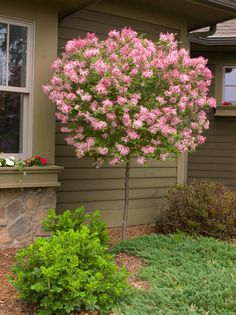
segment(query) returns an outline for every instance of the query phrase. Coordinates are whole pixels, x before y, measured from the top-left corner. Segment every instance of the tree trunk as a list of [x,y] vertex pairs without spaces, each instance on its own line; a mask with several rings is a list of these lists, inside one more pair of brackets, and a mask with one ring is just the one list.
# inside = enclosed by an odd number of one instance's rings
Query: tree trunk
[[125,179],[125,194],[124,207],[123,214],[122,231],[122,240],[126,239],[127,226],[128,218],[129,199],[129,180],[130,164],[130,160],[129,158],[126,164]]

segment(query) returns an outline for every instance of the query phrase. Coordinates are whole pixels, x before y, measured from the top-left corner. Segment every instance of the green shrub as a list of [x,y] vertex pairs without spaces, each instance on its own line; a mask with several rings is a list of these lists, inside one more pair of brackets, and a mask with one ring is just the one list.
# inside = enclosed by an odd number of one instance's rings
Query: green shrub
[[163,216],[157,219],[156,224],[157,232],[167,233],[171,232],[182,231],[192,234],[208,235],[225,239],[236,236],[236,193],[232,191],[227,190],[226,187],[219,183],[199,182],[195,181],[190,184],[178,185],[171,188],[168,194],[169,207]]
[[75,231],[80,230],[84,223],[87,222],[87,226],[88,226],[91,233],[98,236],[100,240],[103,245],[107,245],[109,239],[106,225],[103,221],[99,220],[100,214],[98,210],[93,212],[93,214],[84,214],[84,207],[83,206],[73,211],[67,210],[62,214],[57,215],[54,209],[50,209],[48,213],[48,217],[43,222],[43,230],[50,233],[50,234],[54,234],[58,231],[68,231],[71,229]]
[[53,233],[49,238],[39,238],[32,244],[28,247],[19,251],[16,257],[16,262],[13,268],[13,275],[11,282],[18,291],[21,299],[25,301],[39,305],[39,310],[38,314],[45,315],[58,314],[67,314],[71,312],[83,310],[90,311],[96,310],[102,313],[109,311],[117,301],[123,293],[126,287],[126,279],[127,275],[124,269],[119,271],[114,262],[114,257],[106,252],[106,247],[101,244],[100,240],[96,234],[91,232],[89,227],[81,224],[80,228],[76,231],[70,229],[67,231],[60,231]]

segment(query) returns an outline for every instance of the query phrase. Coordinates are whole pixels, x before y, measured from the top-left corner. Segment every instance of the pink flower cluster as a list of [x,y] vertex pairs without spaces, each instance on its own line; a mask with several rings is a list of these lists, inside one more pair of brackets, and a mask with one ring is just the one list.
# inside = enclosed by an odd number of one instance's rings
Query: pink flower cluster
[[161,34],[158,43],[138,36],[136,32],[129,28],[125,28],[120,31],[113,30],[108,35],[107,39],[101,41],[93,34],[88,33],[84,39],[79,38],[69,41],[65,48],[65,53],[53,63],[53,76],[49,85],[44,86],[44,91],[52,102],[56,104],[56,117],[63,123],[62,132],[67,133],[66,142],[75,148],[77,157],[95,156],[99,167],[107,159],[112,166],[125,161],[130,156],[137,156],[137,163],[144,164],[148,158],[162,159],[175,158],[179,153],[195,150],[198,145],[204,143],[203,131],[210,126],[205,111],[209,107],[215,107],[215,100],[206,96],[211,82],[212,74],[206,66],[207,62],[203,57],[191,58],[188,51],[183,48],[179,49],[173,34]]

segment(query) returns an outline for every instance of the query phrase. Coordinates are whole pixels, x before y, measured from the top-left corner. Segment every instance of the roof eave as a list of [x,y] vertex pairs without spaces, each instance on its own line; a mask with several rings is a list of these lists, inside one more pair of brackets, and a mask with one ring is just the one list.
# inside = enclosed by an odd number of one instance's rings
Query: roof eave
[[224,8],[231,9],[235,10],[236,13],[236,1],[234,0],[208,0],[206,1],[210,4],[213,4],[218,7]]
[[199,37],[201,38],[192,38],[191,42],[202,45],[209,46],[225,46],[223,45],[230,46],[236,46],[236,37],[230,37],[207,38],[203,38]]

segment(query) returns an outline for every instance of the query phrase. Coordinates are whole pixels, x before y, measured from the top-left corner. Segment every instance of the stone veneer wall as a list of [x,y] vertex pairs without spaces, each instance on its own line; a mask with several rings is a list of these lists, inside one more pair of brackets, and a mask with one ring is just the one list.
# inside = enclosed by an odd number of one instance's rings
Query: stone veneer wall
[[56,195],[55,188],[18,188],[16,189],[0,189],[0,247],[18,247],[27,245],[37,236],[41,236],[45,234],[41,230],[41,222],[47,215],[48,209],[56,207]]

